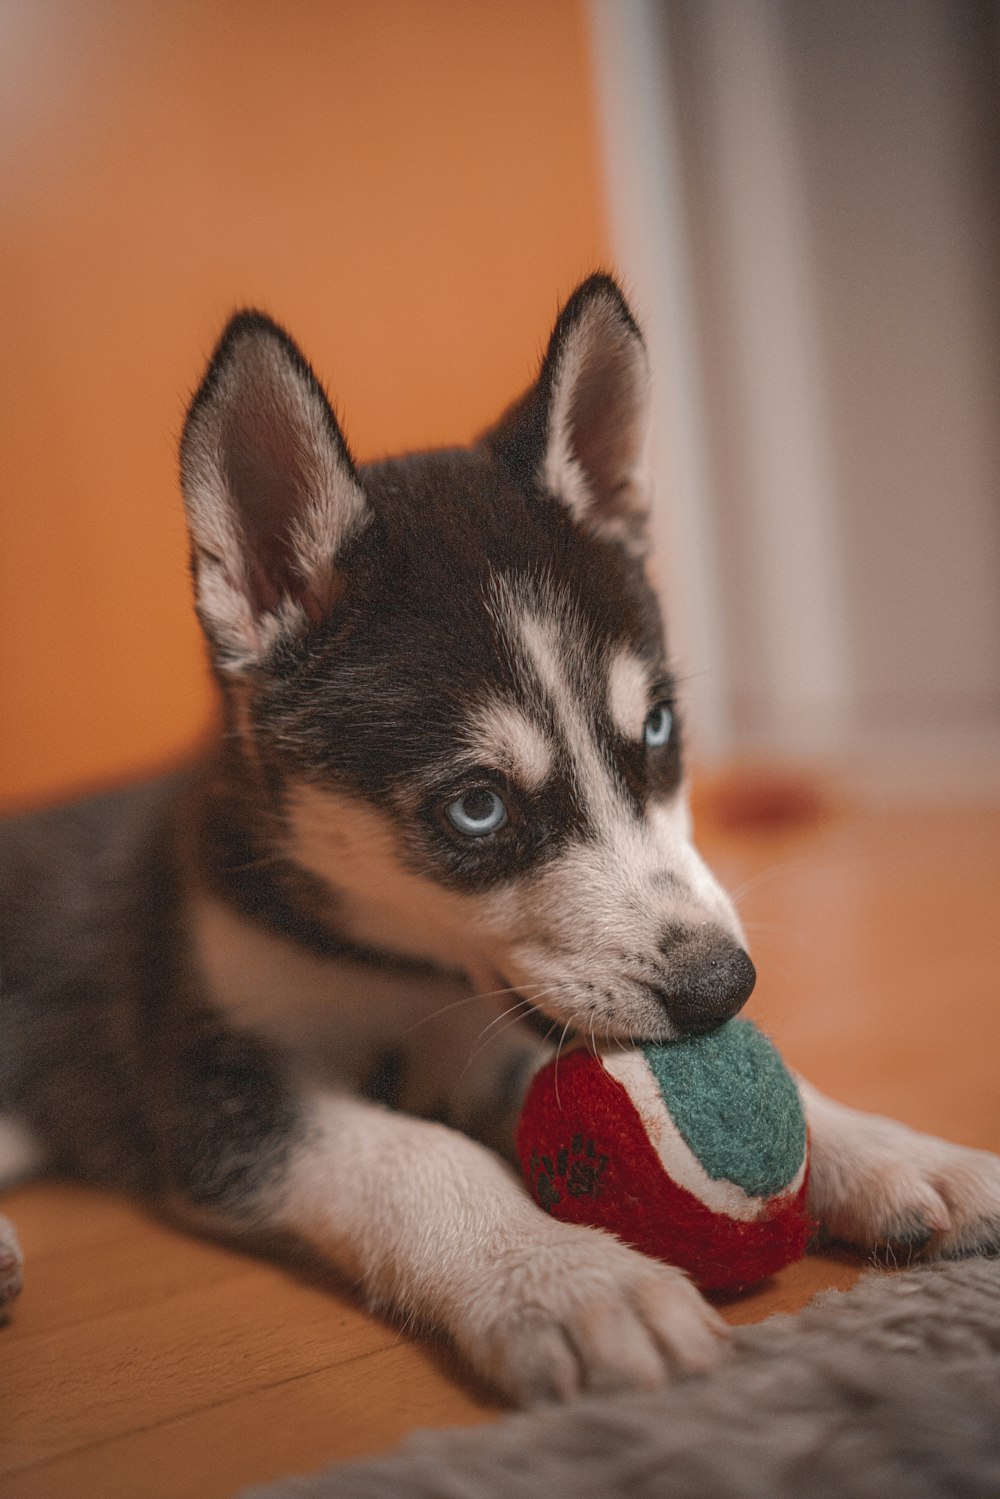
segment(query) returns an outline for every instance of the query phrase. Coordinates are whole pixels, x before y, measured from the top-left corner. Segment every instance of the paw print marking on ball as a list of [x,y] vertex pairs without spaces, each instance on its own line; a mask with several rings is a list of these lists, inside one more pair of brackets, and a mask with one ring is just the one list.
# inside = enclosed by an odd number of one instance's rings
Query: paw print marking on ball
[[549,1211],[562,1200],[561,1184],[568,1196],[576,1198],[598,1196],[601,1190],[602,1179],[608,1163],[608,1155],[598,1152],[594,1138],[587,1138],[580,1132],[573,1136],[569,1147],[559,1148],[554,1157],[532,1150],[530,1160],[530,1185],[535,1198],[545,1210]]

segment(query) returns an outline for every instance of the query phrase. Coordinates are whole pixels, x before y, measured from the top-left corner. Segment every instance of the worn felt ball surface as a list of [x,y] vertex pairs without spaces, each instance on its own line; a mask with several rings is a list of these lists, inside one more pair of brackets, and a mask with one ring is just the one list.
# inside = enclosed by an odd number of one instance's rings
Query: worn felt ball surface
[[805,1208],[808,1162],[807,1133],[798,1090],[774,1046],[749,1021],[733,1020],[711,1033],[673,1043],[642,1046],[595,1056],[583,1047],[550,1062],[537,1073],[526,1099],[518,1132],[518,1150],[528,1187],[542,1207],[562,1220],[606,1228],[637,1249],[687,1270],[704,1289],[737,1290],[756,1284],[803,1254],[812,1228]]

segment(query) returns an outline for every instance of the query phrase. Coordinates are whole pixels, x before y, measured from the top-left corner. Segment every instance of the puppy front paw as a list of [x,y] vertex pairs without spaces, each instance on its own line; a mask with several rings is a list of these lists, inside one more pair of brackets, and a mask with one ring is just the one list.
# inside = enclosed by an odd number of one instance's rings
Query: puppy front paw
[[843,1141],[839,1156],[822,1163],[817,1215],[829,1236],[866,1249],[890,1260],[952,1258],[1000,1252],[1000,1157],[987,1152],[959,1147],[884,1120],[869,1120],[855,1138]]
[[991,1255],[1000,1254],[1000,1156],[936,1142],[940,1146],[935,1172],[935,1184],[947,1207],[950,1221],[949,1225],[930,1246],[932,1255],[941,1258],[960,1258],[978,1254]]
[[565,1400],[579,1393],[655,1389],[676,1374],[709,1370],[721,1357],[728,1328],[681,1271],[646,1258],[603,1231],[552,1222],[534,1241],[499,1251],[465,1288],[464,1304],[455,1336],[461,1351],[478,1373],[514,1403],[528,1405],[544,1400]]
[[0,1325],[5,1320],[10,1305],[22,1289],[22,1275],[23,1259],[13,1225],[8,1218],[0,1214]]

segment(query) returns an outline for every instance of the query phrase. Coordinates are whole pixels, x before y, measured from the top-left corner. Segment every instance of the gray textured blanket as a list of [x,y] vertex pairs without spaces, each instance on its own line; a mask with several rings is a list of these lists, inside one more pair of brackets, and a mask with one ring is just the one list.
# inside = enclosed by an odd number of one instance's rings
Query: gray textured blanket
[[243,1499],[808,1499],[997,1499],[1000,1494],[1000,1259],[931,1266],[897,1276],[870,1273],[849,1294],[826,1293],[797,1315],[738,1331],[733,1358],[711,1376],[690,1379],[656,1395],[589,1398],[470,1430],[417,1433],[389,1455],[248,1492]]

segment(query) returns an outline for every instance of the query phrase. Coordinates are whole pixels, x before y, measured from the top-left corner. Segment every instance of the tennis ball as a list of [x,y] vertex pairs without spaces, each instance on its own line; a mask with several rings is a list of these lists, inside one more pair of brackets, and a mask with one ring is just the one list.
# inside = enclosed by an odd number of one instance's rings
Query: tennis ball
[[686,1270],[703,1290],[738,1291],[758,1283],[803,1254],[813,1227],[806,1210],[808,1136],[798,1088],[772,1043],[749,1021],[733,1019],[712,1032],[672,1042],[593,1053],[582,1046],[546,1063],[534,1077],[524,1104],[517,1136],[518,1153],[529,1189],[541,1207],[561,1220],[605,1228],[638,1250]]

